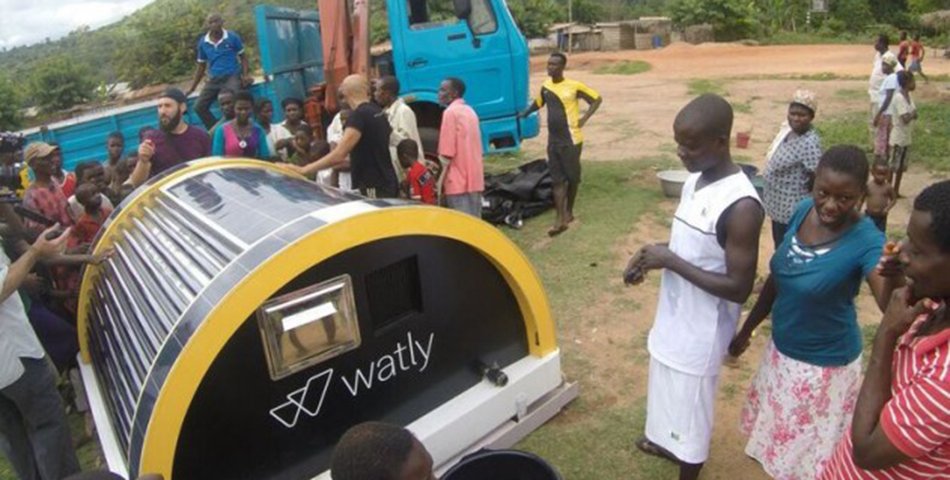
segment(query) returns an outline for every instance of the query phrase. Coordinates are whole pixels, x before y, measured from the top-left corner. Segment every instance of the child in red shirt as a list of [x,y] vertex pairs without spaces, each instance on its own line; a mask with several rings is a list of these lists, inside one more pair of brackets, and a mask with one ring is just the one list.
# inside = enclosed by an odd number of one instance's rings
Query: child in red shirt
[[111,213],[111,209],[103,206],[102,197],[97,186],[90,183],[84,183],[77,188],[76,193],[76,197],[79,203],[83,206],[84,210],[83,214],[79,217],[72,231],[76,244],[80,245],[92,243],[99,231],[102,225]]
[[406,139],[397,144],[397,155],[401,166],[406,172],[406,178],[403,182],[403,190],[409,198],[426,204],[437,205],[436,192],[436,185],[438,177],[420,160],[419,149],[415,141],[411,139]]

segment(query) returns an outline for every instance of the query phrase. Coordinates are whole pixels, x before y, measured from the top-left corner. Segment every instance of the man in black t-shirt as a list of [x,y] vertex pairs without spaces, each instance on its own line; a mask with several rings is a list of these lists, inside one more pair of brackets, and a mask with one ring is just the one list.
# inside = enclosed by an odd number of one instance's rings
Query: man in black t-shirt
[[343,136],[337,147],[321,159],[302,167],[290,164],[279,164],[285,168],[308,176],[322,170],[344,164],[349,155],[352,182],[353,188],[357,189],[365,196],[373,198],[396,198],[398,194],[398,180],[390,157],[389,146],[389,139],[391,128],[387,117],[380,107],[370,102],[370,87],[366,78],[359,75],[352,75],[343,80],[340,91],[346,103],[351,107],[352,111],[345,125]]

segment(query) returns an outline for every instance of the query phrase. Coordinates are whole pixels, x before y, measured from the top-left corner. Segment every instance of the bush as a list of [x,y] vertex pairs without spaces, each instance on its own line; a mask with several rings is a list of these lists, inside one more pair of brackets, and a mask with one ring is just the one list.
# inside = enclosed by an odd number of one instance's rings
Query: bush
[[546,37],[548,33],[547,28],[556,21],[563,12],[553,0],[509,0],[507,3],[510,11],[518,26],[522,33],[529,38]]
[[3,100],[0,104],[0,131],[14,130],[19,129],[22,125],[22,116],[20,113],[22,99],[22,95],[17,90],[14,85],[8,78],[0,77],[0,96]]
[[90,71],[66,57],[51,57],[37,64],[33,69],[30,79],[30,93],[37,106],[45,112],[51,112],[65,110],[88,101],[92,98],[96,85]]
[[874,22],[874,16],[867,0],[838,0],[830,3],[830,15],[832,19],[836,19],[845,24],[845,30],[851,32],[862,32],[866,27]]
[[681,27],[704,24],[712,24],[717,41],[747,38],[754,36],[758,27],[755,10],[754,3],[746,0],[674,0],[670,7],[673,22]]

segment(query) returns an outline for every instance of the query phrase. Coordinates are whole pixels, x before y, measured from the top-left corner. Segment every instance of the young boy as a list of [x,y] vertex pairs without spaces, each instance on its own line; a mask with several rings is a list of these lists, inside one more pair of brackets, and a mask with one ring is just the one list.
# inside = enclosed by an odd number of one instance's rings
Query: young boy
[[926,54],[925,49],[920,39],[920,33],[916,33],[910,48],[910,54],[908,70],[912,73],[920,75],[925,81],[925,83],[929,83],[927,77],[922,70],[922,63]]
[[764,210],[751,183],[731,158],[730,143],[733,115],[732,107],[721,96],[707,94],[696,98],[679,112],[673,126],[679,157],[691,174],[685,183],[679,205],[675,214],[669,244],[646,245],[630,261],[623,277],[628,284],[639,284],[647,271],[664,269],[655,321],[648,338],[650,361],[645,436],[636,442],[636,447],[645,453],[665,458],[679,464],[679,480],[695,480],[708,457],[714,416],[714,404],[721,366],[745,302],[751,293],[756,274],[760,233],[764,217]]
[[[293,147],[293,151],[289,159],[290,163],[303,167],[319,159],[326,154],[326,144],[323,142],[314,142],[312,129],[309,125],[301,124],[294,129]],[[330,182],[332,170],[328,169],[317,173],[316,178],[319,182],[325,185],[332,186]]]
[[379,422],[366,422],[350,428],[340,439],[333,452],[330,465],[331,476],[335,480],[436,480],[433,470],[433,460],[426,448],[413,434],[403,427]]
[[915,90],[916,86],[913,73],[907,71],[897,72],[898,90],[895,94],[893,100],[892,129],[889,143],[891,147],[890,168],[893,175],[893,186],[895,195],[900,196],[900,189],[903,173],[907,170],[908,152],[912,142],[912,136],[913,126],[918,117],[916,106],[911,96],[911,92]]
[[876,161],[871,170],[872,176],[872,180],[868,186],[868,191],[866,203],[866,214],[874,223],[882,233],[886,233],[887,218],[889,212],[897,202],[897,196],[890,182],[890,168],[887,163]]
[[402,183],[403,191],[410,199],[431,205],[437,205],[437,200],[435,191],[438,178],[420,159],[418,144],[413,139],[404,139],[397,146],[397,155],[401,166],[406,172],[406,177]]
[[[114,207],[109,198],[104,195],[107,190],[107,186],[105,170],[102,164],[95,162],[84,162],[76,166],[77,187],[85,184],[89,184],[93,185],[102,198],[103,205],[111,211]],[[68,198],[69,214],[73,220],[77,220],[83,213],[83,207],[78,200],[77,195],[74,194]]]
[[98,233],[102,225],[111,213],[113,209],[104,205],[105,198],[99,191],[97,186],[92,183],[84,183],[78,187],[75,196],[83,208],[83,213],[78,218],[73,228],[72,232],[78,244],[91,244]]
[[124,142],[124,138],[121,132],[116,131],[111,133],[107,136],[106,143],[108,157],[107,162],[104,168],[105,180],[107,184],[111,183],[119,164],[122,159],[122,155],[125,146]]

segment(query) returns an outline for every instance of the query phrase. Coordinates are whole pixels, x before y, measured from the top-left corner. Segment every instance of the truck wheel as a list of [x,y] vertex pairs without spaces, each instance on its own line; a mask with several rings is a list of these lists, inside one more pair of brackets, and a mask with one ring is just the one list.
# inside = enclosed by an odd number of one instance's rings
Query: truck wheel
[[420,127],[419,130],[420,139],[422,143],[422,149],[426,157],[430,159],[437,159],[438,153],[439,129],[435,127]]

